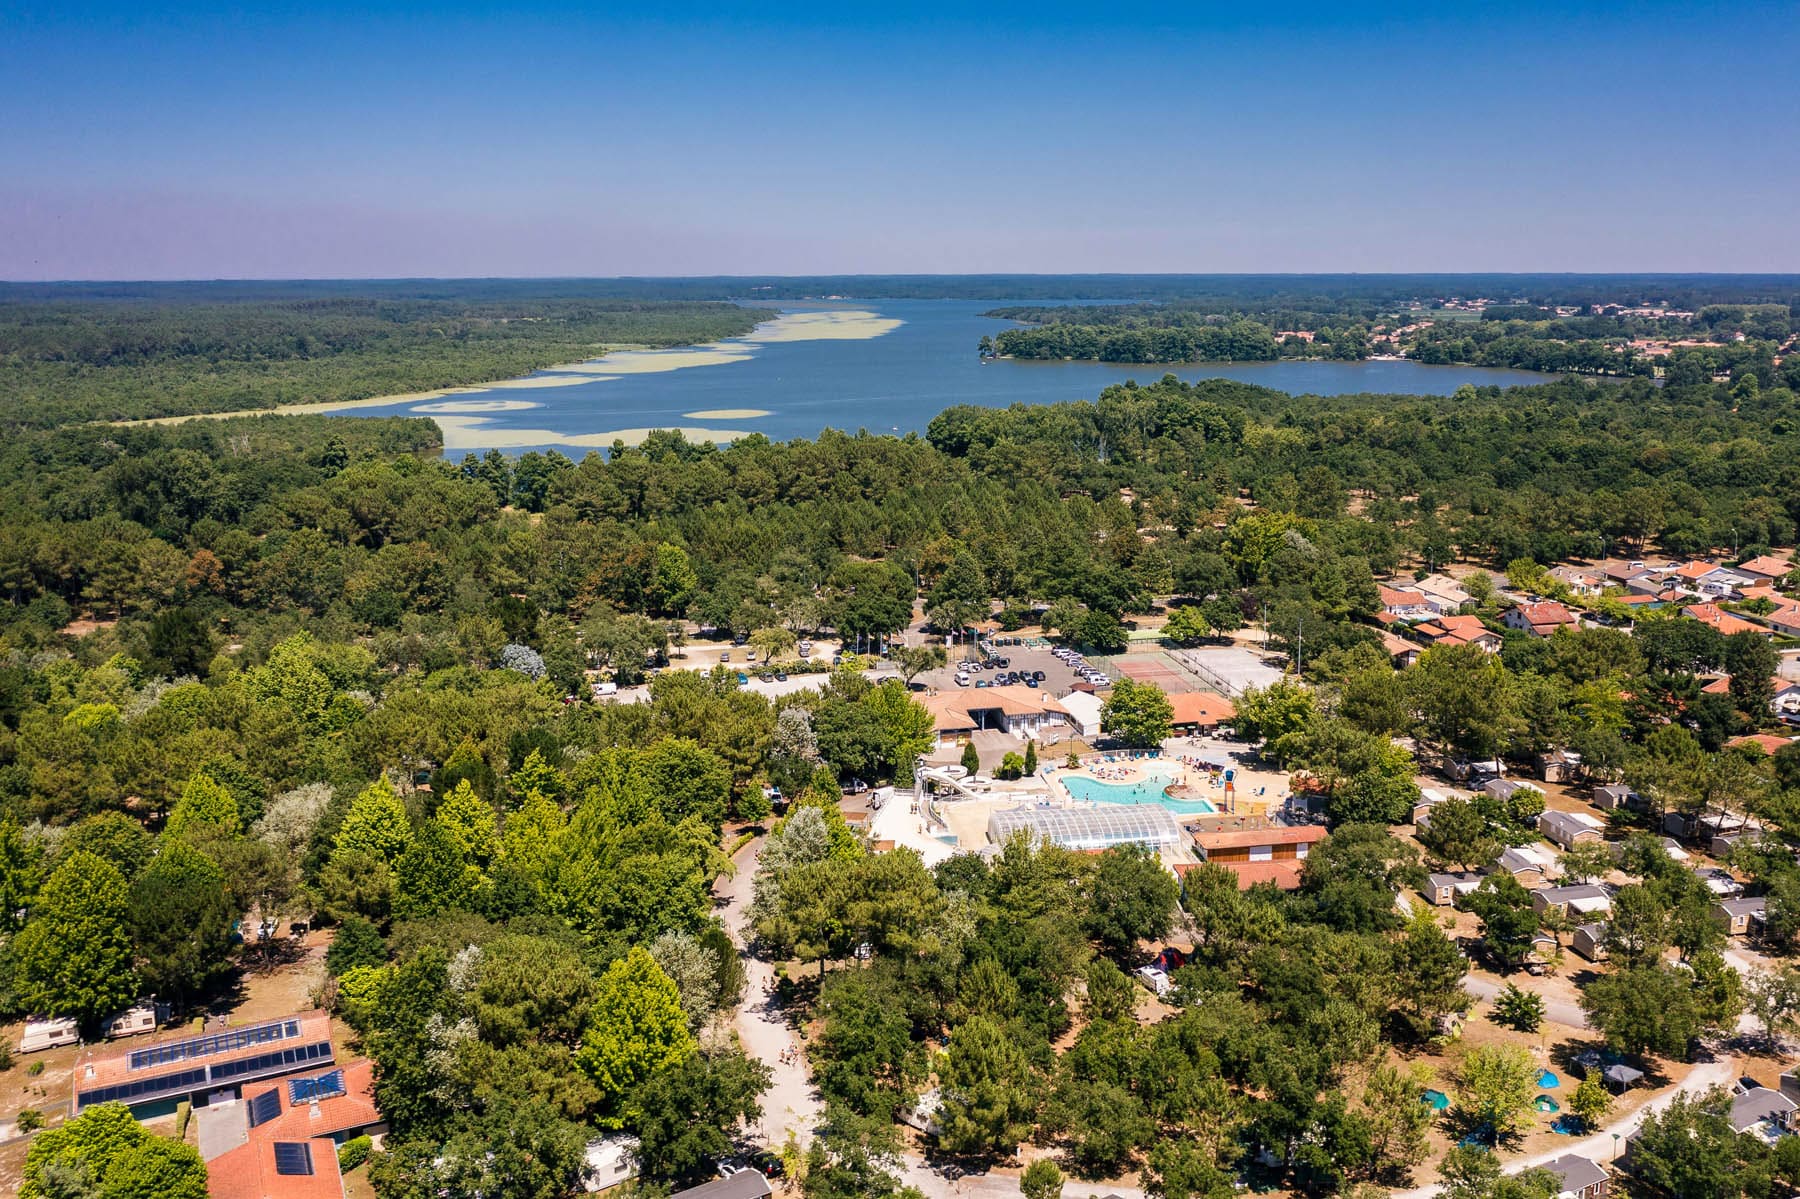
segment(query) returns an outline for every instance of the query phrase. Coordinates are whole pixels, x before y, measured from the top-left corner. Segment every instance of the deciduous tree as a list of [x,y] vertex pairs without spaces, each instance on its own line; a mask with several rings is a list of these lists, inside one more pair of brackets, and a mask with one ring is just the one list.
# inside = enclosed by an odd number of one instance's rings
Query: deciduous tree
[[637,947],[610,966],[600,980],[592,1017],[578,1060],[599,1086],[605,1108],[603,1120],[615,1127],[630,1123],[637,1116],[633,1096],[648,1079],[684,1060],[695,1049],[685,1014],[680,1007],[678,988],[644,948]]
[[1165,693],[1154,684],[1137,682],[1129,677],[1121,677],[1103,705],[1101,716],[1101,728],[1128,747],[1149,748],[1158,746],[1171,734],[1173,709]]
[[30,919],[12,942],[11,951],[17,970],[17,996],[20,1007],[51,1016],[74,1016],[86,1022],[109,1016],[128,1004],[138,993],[130,934],[130,897],[125,879],[109,862],[80,850],[63,858],[38,894]]

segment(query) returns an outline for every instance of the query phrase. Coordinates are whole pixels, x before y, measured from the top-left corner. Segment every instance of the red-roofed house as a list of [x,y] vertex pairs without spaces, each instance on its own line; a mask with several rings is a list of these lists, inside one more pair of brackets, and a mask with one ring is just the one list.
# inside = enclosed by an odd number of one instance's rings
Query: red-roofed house
[[1422,646],[1384,630],[1380,634],[1382,645],[1397,667],[1408,667],[1416,662],[1422,650]]
[[137,1110],[167,1106],[175,1101],[238,1092],[257,1081],[327,1066],[334,1058],[328,1015],[320,1010],[253,1025],[159,1038],[127,1047],[96,1046],[77,1066],[74,1103],[78,1112],[101,1102],[120,1101]]
[[1172,712],[1171,726],[1179,728],[1212,729],[1235,718],[1235,706],[1225,697],[1213,693],[1200,691],[1168,694]]
[[1077,723],[1057,700],[1040,690],[1013,685],[999,687],[961,690],[928,697],[922,702],[933,717],[939,746],[943,748],[955,745],[979,729],[998,730],[1018,737],[1040,737],[1046,729],[1072,733],[1078,731]]
[[1679,584],[1701,595],[1717,599],[1733,597],[1740,587],[1759,580],[1729,568],[1705,561],[1695,561],[1684,564],[1674,572]]
[[1498,652],[1504,643],[1502,637],[1487,627],[1477,615],[1441,616],[1414,626],[1413,631],[1432,645],[1445,644],[1477,644],[1489,652]]
[[1773,630],[1785,636],[1800,637],[1800,603],[1783,603],[1775,611],[1762,618]]
[[1764,555],[1749,560],[1734,568],[1738,572],[1766,581],[1779,581],[1794,569],[1794,563],[1772,555]]
[[1565,565],[1552,568],[1548,573],[1550,577],[1570,588],[1574,594],[1582,596],[1598,596],[1607,584],[1606,577],[1598,571]]
[[1511,628],[1526,630],[1535,636],[1546,637],[1563,628],[1575,629],[1579,623],[1574,614],[1563,604],[1553,601],[1545,601],[1518,605],[1508,610],[1504,618],[1504,623]]
[[195,1109],[197,1137],[202,1156],[207,1162],[209,1195],[214,1199],[342,1199],[344,1190],[337,1159],[337,1146],[358,1135],[380,1136],[386,1129],[373,1098],[373,1063],[363,1060],[329,1070],[244,1087],[243,1098]]
[[1434,616],[1436,612],[1423,593],[1415,590],[1398,590],[1382,585],[1377,585],[1384,616],[1390,620],[1419,620]]
[[1752,632],[1764,636],[1772,636],[1772,630],[1768,627],[1745,620],[1721,609],[1715,603],[1694,604],[1685,610],[1686,615],[1713,627],[1723,634],[1728,635],[1740,632]]
[[1205,861],[1223,866],[1237,874],[1240,889],[1246,889],[1258,882],[1273,881],[1284,889],[1292,889],[1298,885],[1300,868],[1311,846],[1324,839],[1326,830],[1317,824],[1258,828],[1224,828],[1198,832],[1193,843]]

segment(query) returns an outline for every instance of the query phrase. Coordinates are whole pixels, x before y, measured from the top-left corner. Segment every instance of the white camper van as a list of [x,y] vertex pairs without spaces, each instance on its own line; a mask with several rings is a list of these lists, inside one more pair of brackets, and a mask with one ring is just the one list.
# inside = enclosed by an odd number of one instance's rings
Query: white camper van
[[153,1033],[157,1027],[156,1005],[153,1000],[144,1000],[136,1005],[113,1016],[107,1023],[104,1030],[104,1037],[109,1040],[147,1033]]
[[33,1017],[27,1019],[19,1047],[21,1053],[36,1052],[79,1043],[78,1021],[74,1018],[45,1018]]

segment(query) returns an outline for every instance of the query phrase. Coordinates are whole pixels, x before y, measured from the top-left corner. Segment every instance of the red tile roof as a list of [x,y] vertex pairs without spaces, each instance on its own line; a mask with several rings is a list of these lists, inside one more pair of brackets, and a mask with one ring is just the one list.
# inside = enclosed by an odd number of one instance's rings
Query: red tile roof
[[[208,1188],[210,1199],[341,1199],[344,1192],[332,1134],[365,1129],[382,1122],[373,1097],[373,1062],[361,1059],[335,1068],[344,1074],[345,1093],[298,1105],[290,1104],[288,1086],[296,1076],[246,1086],[242,1091],[245,1102],[274,1091],[279,1097],[280,1115],[249,1128],[247,1142],[208,1161]],[[313,1171],[310,1175],[281,1174],[276,1171],[276,1143],[303,1143],[310,1146]],[[313,1071],[297,1077],[318,1078],[332,1071]]]
[[317,1137],[302,1142],[309,1146],[313,1172],[309,1174],[281,1174],[276,1171],[275,1139],[255,1139],[215,1158],[207,1164],[209,1196],[213,1199],[342,1199],[345,1193],[336,1155],[337,1147],[329,1137]]
[[1234,872],[1240,890],[1248,890],[1257,883],[1272,882],[1282,890],[1296,890],[1299,886],[1304,862],[1299,860],[1280,860],[1282,861],[1218,863]]
[[1754,743],[1771,756],[1800,738],[1791,738],[1768,734],[1751,734],[1736,737],[1726,743],[1730,748]]
[[1716,628],[1722,635],[1748,631],[1768,635],[1771,631],[1765,627],[1743,619],[1724,611],[1715,604],[1709,603],[1691,605],[1685,611],[1688,616]]
[[928,697],[922,702],[934,718],[936,728],[939,732],[975,728],[978,723],[970,713],[975,710],[998,710],[1007,716],[1023,716],[1046,713],[1067,714],[1066,709],[1051,696],[1040,690],[1017,685],[988,688],[959,690]]
[[1256,829],[1222,829],[1201,832],[1195,835],[1195,844],[1206,851],[1268,845],[1310,844],[1323,840],[1327,834],[1323,826],[1313,825],[1275,826]]
[[1464,644],[1483,639],[1500,640],[1499,636],[1485,626],[1479,617],[1471,615],[1440,616],[1414,626],[1415,631],[1435,643]]
[[1378,585],[1379,599],[1384,606],[1394,608],[1423,606],[1427,601],[1421,592],[1411,590],[1398,590],[1382,585]]
[[1551,627],[1577,623],[1577,618],[1561,603],[1554,601],[1543,602],[1521,605],[1520,610],[1522,618],[1535,629],[1541,627]]
[[296,1140],[366,1127],[381,1120],[373,1095],[373,1063],[365,1058],[336,1068],[344,1073],[345,1094],[319,1100],[317,1116],[313,1114],[313,1104],[289,1105],[288,1084],[298,1078],[317,1078],[332,1071],[322,1071],[245,1086],[242,1098],[249,1100],[270,1091],[279,1091],[282,1104],[281,1115],[256,1127],[252,1132],[253,1138]]
[[1404,654],[1421,652],[1422,647],[1415,643],[1407,640],[1387,631],[1383,631],[1379,633],[1384,649],[1392,656],[1399,656]]
[[[329,1016],[321,1009],[288,1017],[225,1029],[211,1027],[197,1036],[191,1030],[120,1044],[95,1046],[81,1063],[77,1073],[77,1090],[84,1092],[181,1071],[186,1066],[198,1061],[210,1066],[261,1056],[274,1050],[331,1041]],[[289,1021],[296,1022],[295,1035],[252,1040],[230,1049],[157,1062],[154,1051],[190,1042],[196,1049],[204,1042],[257,1028],[285,1025]],[[290,1071],[310,1069],[310,1063],[288,1067]],[[131,1063],[134,1057],[146,1064],[134,1069]]]
[[1763,555],[1742,563],[1738,569],[1757,575],[1779,578],[1793,569],[1794,563],[1772,555]]
[[1177,726],[1190,725],[1209,727],[1233,719],[1235,715],[1235,706],[1225,697],[1208,692],[1171,693],[1168,697],[1172,710],[1172,723]]

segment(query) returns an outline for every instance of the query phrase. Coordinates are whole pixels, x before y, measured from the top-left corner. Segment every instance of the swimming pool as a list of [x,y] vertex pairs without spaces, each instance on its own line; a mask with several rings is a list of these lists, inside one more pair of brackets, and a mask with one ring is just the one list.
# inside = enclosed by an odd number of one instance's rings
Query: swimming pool
[[1080,774],[1060,775],[1059,780],[1074,801],[1127,805],[1155,803],[1176,814],[1211,814],[1218,810],[1206,800],[1178,800],[1167,795],[1166,790],[1176,777],[1172,773],[1152,771],[1144,779],[1135,783],[1101,781]]

